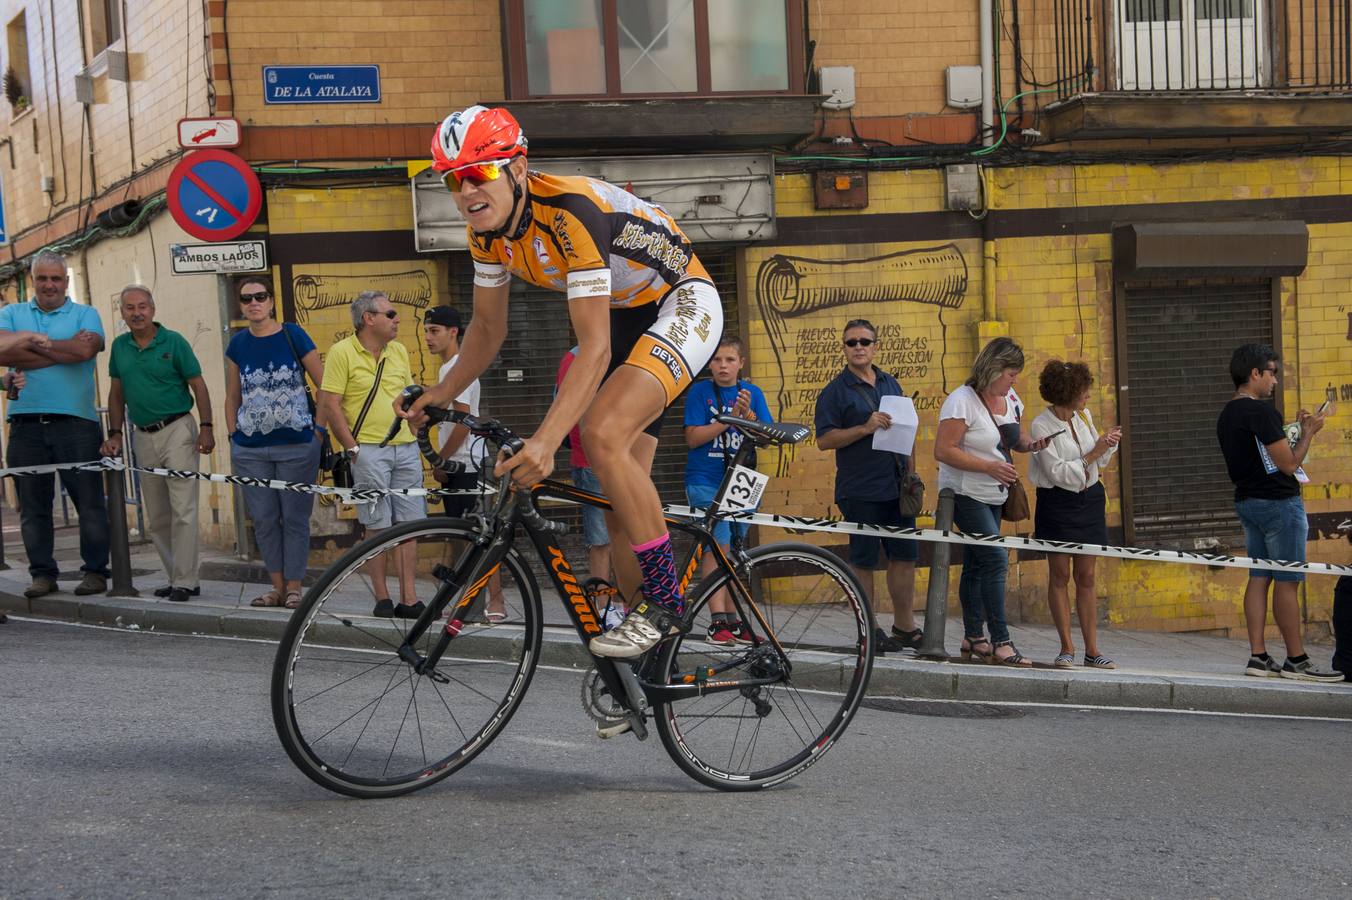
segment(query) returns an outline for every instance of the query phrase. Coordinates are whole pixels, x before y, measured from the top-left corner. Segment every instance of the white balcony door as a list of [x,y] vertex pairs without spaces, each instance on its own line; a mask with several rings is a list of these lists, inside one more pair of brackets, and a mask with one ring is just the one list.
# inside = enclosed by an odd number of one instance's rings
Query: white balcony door
[[1118,88],[1122,90],[1169,90],[1246,88],[1267,84],[1266,30],[1263,13],[1263,0],[1116,0],[1117,21],[1115,30],[1118,58]]

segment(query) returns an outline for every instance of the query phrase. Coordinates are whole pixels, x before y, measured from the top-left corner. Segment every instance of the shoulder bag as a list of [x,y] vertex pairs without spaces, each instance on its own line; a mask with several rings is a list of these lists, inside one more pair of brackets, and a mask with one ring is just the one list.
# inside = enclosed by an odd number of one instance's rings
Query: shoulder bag
[[[352,457],[345,452],[335,454],[336,458],[331,467],[334,486],[341,488],[350,488],[354,486],[354,478],[352,470]],[[353,439],[357,440],[362,426],[380,386],[385,362],[383,358],[377,367],[372,388],[366,399],[352,428]]]
[[[1029,518],[1031,514],[1031,509],[1026,490],[1021,480],[1017,480],[1011,484],[1007,486],[1007,497],[1002,507],[1001,518],[1006,521],[1015,522],[1023,521]],[[1013,464],[1012,451],[1006,447],[1000,427],[989,407],[978,393],[978,398],[990,417],[999,437],[1002,454]]]
[[301,356],[297,351],[284,323],[282,323],[282,333],[298,365],[298,369],[313,427],[321,432],[319,436],[321,443],[319,467],[320,472],[331,472],[338,463],[340,454],[334,451],[328,437],[328,429],[320,429],[317,423],[317,406],[307,378],[307,374]]
[[[899,454],[894,454],[898,474],[899,492],[898,504],[900,515],[907,518],[916,518],[923,512],[925,485],[922,478],[914,471],[913,467],[904,467]],[[879,407],[873,393],[865,389],[863,383],[855,382],[854,386],[864,398],[873,411],[878,411]]]

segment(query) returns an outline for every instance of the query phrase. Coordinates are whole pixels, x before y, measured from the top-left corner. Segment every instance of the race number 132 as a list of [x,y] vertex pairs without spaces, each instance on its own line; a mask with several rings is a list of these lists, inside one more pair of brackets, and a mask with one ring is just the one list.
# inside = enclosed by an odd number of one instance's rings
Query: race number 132
[[743,466],[736,466],[733,471],[731,480],[720,507],[720,512],[736,512],[754,510],[759,506],[764,491],[769,480],[769,476]]

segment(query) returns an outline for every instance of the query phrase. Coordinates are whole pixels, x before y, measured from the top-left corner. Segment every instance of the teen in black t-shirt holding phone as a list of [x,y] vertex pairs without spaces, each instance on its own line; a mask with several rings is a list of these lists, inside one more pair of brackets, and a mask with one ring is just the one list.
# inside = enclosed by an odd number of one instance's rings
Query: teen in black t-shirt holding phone
[[[1288,441],[1279,413],[1269,401],[1277,387],[1281,359],[1272,346],[1248,343],[1233,352],[1229,369],[1237,392],[1222,410],[1217,423],[1217,436],[1235,492],[1236,509],[1245,531],[1248,557],[1286,561],[1305,562],[1308,523],[1300,494],[1301,466],[1314,438],[1324,425],[1324,414],[1299,411],[1300,434],[1294,446]],[[1273,675],[1306,681],[1341,681],[1343,674],[1317,668],[1304,652],[1296,585],[1305,578],[1299,573],[1251,568],[1244,599],[1244,611],[1251,652],[1245,674],[1263,677]],[[1288,659],[1280,667],[1266,651],[1264,634],[1270,584],[1274,619],[1287,649]]]

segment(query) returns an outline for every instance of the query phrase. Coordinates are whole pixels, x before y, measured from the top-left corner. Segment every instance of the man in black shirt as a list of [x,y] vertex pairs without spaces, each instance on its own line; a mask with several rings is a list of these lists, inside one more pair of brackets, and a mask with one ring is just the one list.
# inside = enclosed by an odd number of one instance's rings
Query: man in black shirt
[[[1298,412],[1300,434],[1294,446],[1287,439],[1279,413],[1269,401],[1278,383],[1279,356],[1271,346],[1250,343],[1235,350],[1229,367],[1237,391],[1221,412],[1217,424],[1217,435],[1235,491],[1236,510],[1246,532],[1247,553],[1250,557],[1286,561],[1305,561],[1308,525],[1300,491],[1300,481],[1305,479],[1300,467],[1316,434],[1324,426],[1324,415]],[[1303,649],[1297,586],[1305,577],[1298,573],[1251,568],[1244,599],[1244,613],[1252,653],[1245,674],[1263,677],[1273,675],[1307,681],[1340,681],[1342,674],[1316,668]],[[1267,653],[1264,639],[1269,587],[1275,581],[1272,590],[1273,616],[1287,649],[1287,661],[1281,666]]]

